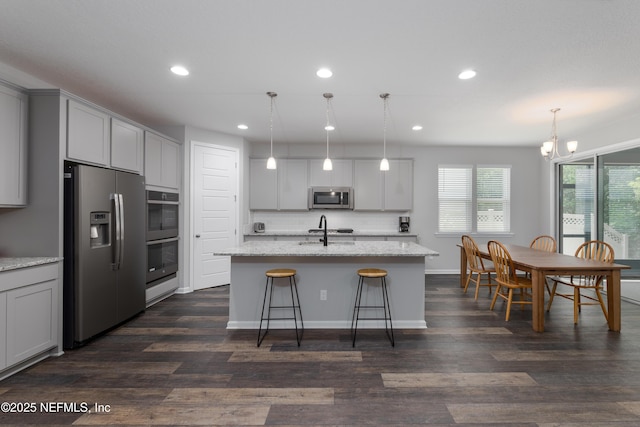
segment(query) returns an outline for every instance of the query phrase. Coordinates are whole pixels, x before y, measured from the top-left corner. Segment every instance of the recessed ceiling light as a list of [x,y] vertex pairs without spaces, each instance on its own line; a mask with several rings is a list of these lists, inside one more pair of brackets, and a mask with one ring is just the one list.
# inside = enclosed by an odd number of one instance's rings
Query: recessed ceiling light
[[175,74],[181,76],[185,76],[189,75],[189,71],[184,67],[179,65],[176,65],[170,68],[170,70]]
[[476,71],[471,69],[467,70],[465,70],[461,72],[458,76],[459,79],[464,79],[462,80],[470,79],[476,76]]
[[419,131],[423,129],[424,128],[420,125],[414,125],[412,128],[413,131]]
[[249,127],[245,124],[239,124],[238,123],[237,128],[243,130],[247,130],[248,128]]
[[316,73],[317,76],[321,78],[327,78],[331,77],[333,73],[332,72],[330,69],[326,68],[320,68]]
[[331,125],[328,125],[323,128],[327,131],[331,131],[335,130],[335,127]]

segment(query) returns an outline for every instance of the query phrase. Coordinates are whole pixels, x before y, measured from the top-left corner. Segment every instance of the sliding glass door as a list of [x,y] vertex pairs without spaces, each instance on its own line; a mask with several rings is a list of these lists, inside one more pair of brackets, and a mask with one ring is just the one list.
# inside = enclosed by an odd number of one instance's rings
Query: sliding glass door
[[615,251],[615,258],[617,262],[631,266],[633,271],[623,271],[623,275],[628,276],[640,276],[640,148],[636,148],[619,152],[602,155],[598,157],[599,183],[598,199],[602,201],[598,205],[599,216],[598,227],[603,240],[611,245]]
[[596,239],[609,243],[614,249],[616,262],[628,265],[633,269],[621,271],[625,277],[640,277],[640,147],[618,152],[601,155],[591,159],[582,160],[559,165],[559,211],[561,220],[559,222],[559,250],[566,254],[573,254],[578,245],[587,240]]
[[597,235],[594,218],[595,174],[594,159],[588,159],[560,165],[559,170],[560,183],[559,200],[560,213],[559,230],[560,237],[558,244],[560,253],[573,255],[580,244],[591,239]]

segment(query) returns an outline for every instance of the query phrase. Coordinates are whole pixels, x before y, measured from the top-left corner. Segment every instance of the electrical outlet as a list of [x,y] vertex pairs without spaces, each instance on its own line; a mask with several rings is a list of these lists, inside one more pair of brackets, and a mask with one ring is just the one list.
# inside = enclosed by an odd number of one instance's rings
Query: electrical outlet
[[327,300],[327,290],[321,290],[320,293],[320,300],[325,301]]

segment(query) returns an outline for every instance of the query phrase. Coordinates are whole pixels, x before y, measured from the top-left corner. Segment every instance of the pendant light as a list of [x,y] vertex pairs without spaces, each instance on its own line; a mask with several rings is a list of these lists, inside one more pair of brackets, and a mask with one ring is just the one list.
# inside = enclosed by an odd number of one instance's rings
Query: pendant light
[[324,93],[323,95],[326,100],[326,124],[325,128],[326,134],[326,146],[327,152],[326,157],[323,164],[323,170],[328,171],[332,171],[332,162],[329,156],[329,132],[335,128],[330,124],[329,117],[330,101],[334,95],[330,93]]
[[569,154],[564,156],[560,156],[558,149],[558,140],[556,126],[556,114],[561,108],[554,108],[550,110],[553,115],[552,133],[551,138],[549,141],[544,142],[540,149],[543,157],[547,160],[553,159],[555,158],[562,159],[571,157],[577,149],[578,141],[569,141],[566,143],[566,147]]
[[383,131],[383,157],[380,163],[380,171],[389,171],[389,162],[386,156],[386,127],[387,105],[387,101],[390,93],[383,93],[379,95],[383,100],[384,108]]
[[267,161],[267,169],[275,170],[277,168],[276,161],[273,155],[273,110],[275,99],[278,93],[272,92],[267,92],[267,94],[270,98],[270,156]]

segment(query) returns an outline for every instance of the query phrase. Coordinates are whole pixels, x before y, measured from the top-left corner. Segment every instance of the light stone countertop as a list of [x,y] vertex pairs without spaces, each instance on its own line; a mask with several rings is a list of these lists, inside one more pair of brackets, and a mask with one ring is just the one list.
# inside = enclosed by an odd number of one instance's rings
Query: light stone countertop
[[[331,236],[344,237],[348,238],[349,237],[417,237],[417,233],[406,232],[373,230],[371,231],[363,230],[361,231],[355,231],[351,233],[339,233],[335,231],[327,233]],[[251,232],[243,234],[246,236],[276,236],[308,237],[313,237],[322,236],[323,232],[317,232],[311,233],[306,230],[268,230],[262,233]]]
[[289,256],[296,257],[317,256],[321,257],[336,256],[348,257],[381,256],[392,257],[439,256],[438,252],[412,242],[382,241],[368,241],[332,242],[329,238],[329,245],[325,247],[319,242],[306,242],[302,244],[292,241],[251,241],[243,243],[239,246],[213,252],[213,256]]
[[6,258],[0,258],[0,272],[5,271],[29,267],[47,264],[62,261],[62,258],[58,257],[16,257],[12,258],[8,257]]

